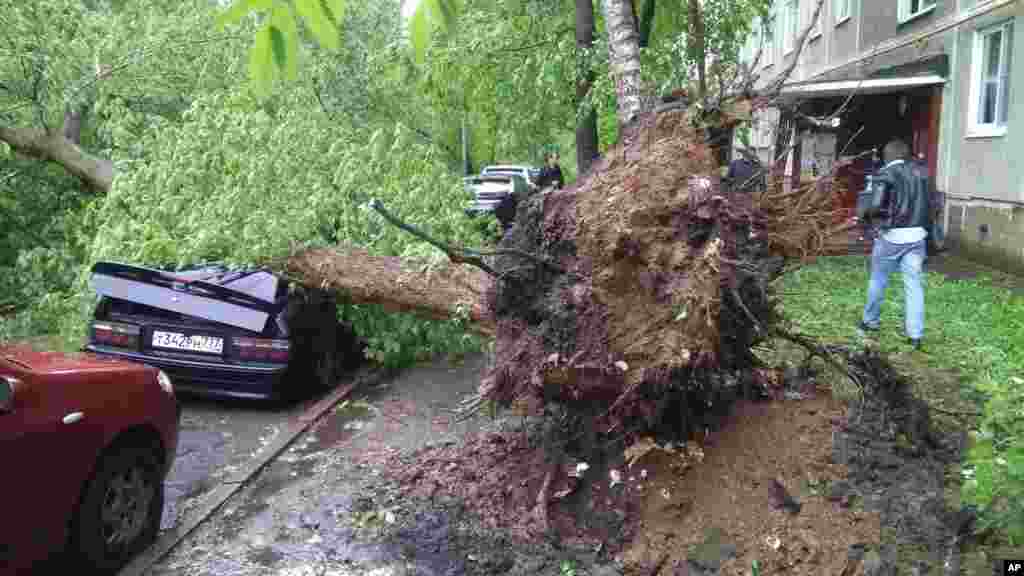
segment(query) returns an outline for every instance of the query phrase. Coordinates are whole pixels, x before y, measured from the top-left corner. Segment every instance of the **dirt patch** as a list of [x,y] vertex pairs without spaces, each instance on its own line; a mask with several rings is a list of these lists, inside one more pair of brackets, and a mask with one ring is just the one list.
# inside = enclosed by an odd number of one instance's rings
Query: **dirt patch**
[[[634,464],[632,475],[644,469],[651,480],[643,488],[642,520],[644,528],[621,559],[635,573],[660,563],[687,569],[691,573],[749,574],[753,562],[757,560],[763,573],[814,574],[840,574],[847,563],[848,550],[855,546],[878,546],[880,530],[879,514],[849,506],[849,502],[829,501],[828,488],[846,478],[846,468],[831,461],[832,427],[843,416],[843,406],[826,395],[816,394],[809,399],[755,403],[739,402],[724,429],[709,438],[704,447],[705,461],[680,475],[670,468],[671,459],[657,453]],[[781,484],[800,508],[787,510],[776,497],[775,482]]]
[[911,395],[911,383],[891,368],[887,361],[872,353],[848,354],[850,363],[858,373],[868,376],[863,402],[855,403],[837,431],[833,444],[833,460],[847,466],[850,471],[849,482],[842,487],[844,498],[855,498],[867,509],[880,513],[883,527],[883,555],[891,565],[905,570],[935,566],[957,561],[958,535],[966,531],[972,519],[969,510],[953,510],[949,508],[947,492],[958,485],[947,476],[951,466],[960,460],[966,439],[966,432],[947,426],[940,428],[933,424],[928,403]]
[[417,509],[459,504],[464,514],[486,534],[501,534],[520,549],[535,550],[541,557],[572,549],[580,567],[600,568],[610,574],[749,575],[755,561],[763,574],[897,574],[942,565],[955,547],[953,539],[965,519],[948,508],[943,496],[949,487],[945,472],[958,457],[961,440],[933,429],[926,404],[909,395],[909,385],[876,356],[850,353],[849,361],[866,383],[865,400],[848,407],[810,381],[790,382],[769,401],[739,401],[718,430],[671,453],[650,449],[630,466],[621,459],[606,463],[608,472],[587,487],[571,473],[579,462],[570,460],[550,491],[557,496],[548,511],[552,532],[540,533],[534,509],[547,466],[540,424],[479,432],[463,441],[431,446],[408,454],[376,460],[375,466],[389,469],[401,501]]
[[779,375],[772,399],[736,402],[721,426],[670,452],[627,446],[608,462],[587,462],[589,472],[598,471],[587,484],[573,474],[583,462],[569,458],[553,481],[548,533],[540,530],[535,508],[548,465],[544,443],[552,418],[528,417],[507,410],[493,419],[481,413],[472,422],[456,422],[450,412],[484,369],[483,357],[457,370],[438,363],[366,395],[360,404],[335,412],[265,472],[225,513],[164,562],[154,574],[306,574],[309,569],[360,576],[394,574],[624,575],[629,574],[749,575],[755,559],[762,574],[911,574],[910,568],[941,567],[959,519],[943,505],[944,468],[958,454],[957,440],[932,430],[926,406],[907,394],[908,385],[875,357],[850,353],[848,359],[867,383],[864,402],[848,407],[814,384],[814,375]]

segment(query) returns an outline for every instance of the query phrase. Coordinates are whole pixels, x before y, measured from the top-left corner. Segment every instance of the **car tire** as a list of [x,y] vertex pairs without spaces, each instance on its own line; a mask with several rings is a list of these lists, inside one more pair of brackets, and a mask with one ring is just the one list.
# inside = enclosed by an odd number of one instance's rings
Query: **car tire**
[[116,445],[102,453],[93,476],[86,486],[79,506],[74,515],[71,526],[69,554],[72,559],[70,566],[83,565],[90,567],[94,573],[113,574],[133,557],[151,544],[159,532],[164,502],[164,489],[159,456],[149,447]]

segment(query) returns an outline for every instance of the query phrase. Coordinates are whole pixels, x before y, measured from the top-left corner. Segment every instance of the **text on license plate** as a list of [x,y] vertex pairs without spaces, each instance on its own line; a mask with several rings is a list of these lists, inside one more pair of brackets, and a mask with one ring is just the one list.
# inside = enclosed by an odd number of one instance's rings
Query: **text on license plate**
[[223,339],[218,337],[199,335],[186,336],[180,333],[161,331],[158,330],[153,332],[152,341],[153,346],[183,350],[212,353],[221,354],[223,349]]

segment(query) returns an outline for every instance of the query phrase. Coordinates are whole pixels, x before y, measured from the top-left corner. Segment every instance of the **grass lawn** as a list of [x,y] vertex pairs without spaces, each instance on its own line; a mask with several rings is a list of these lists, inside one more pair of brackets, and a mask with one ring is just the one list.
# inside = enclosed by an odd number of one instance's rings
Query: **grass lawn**
[[[990,465],[985,474],[998,498],[1018,500],[1024,493],[1024,406],[1024,291],[1012,291],[1006,286],[1023,284],[1019,279],[993,272],[983,272],[971,280],[950,280],[941,272],[931,271],[926,274],[926,323],[923,351],[915,351],[908,345],[903,326],[903,280],[897,273],[891,277],[883,307],[881,331],[868,342],[886,352],[897,366],[914,381],[914,393],[936,408],[935,419],[940,425],[964,425],[977,430],[996,448],[988,459]],[[826,258],[785,276],[776,283],[784,314],[795,330],[826,343],[855,344],[864,342],[857,328],[866,296],[868,276],[866,256]],[[1024,546],[1024,516],[1010,521],[1010,533],[1016,546]],[[1004,531],[996,541],[1010,537]],[[977,467],[979,481],[983,467]],[[950,471],[955,478],[961,471]],[[785,358],[785,349],[777,348]]]

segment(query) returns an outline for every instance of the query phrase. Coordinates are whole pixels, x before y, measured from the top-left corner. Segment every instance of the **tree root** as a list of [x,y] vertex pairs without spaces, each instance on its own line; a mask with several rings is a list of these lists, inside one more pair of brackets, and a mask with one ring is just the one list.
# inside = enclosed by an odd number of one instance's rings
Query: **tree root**
[[538,494],[533,514],[539,525],[541,532],[546,533],[550,533],[552,528],[549,518],[548,509],[551,499],[551,491],[554,480],[562,468],[560,455],[551,464],[545,476]]
[[848,377],[858,388],[862,394],[865,390],[865,384],[860,375],[841,363],[835,358],[835,354],[806,336],[790,332],[778,327],[772,327],[772,334],[805,348],[811,356],[816,356],[822,359],[834,368]]

